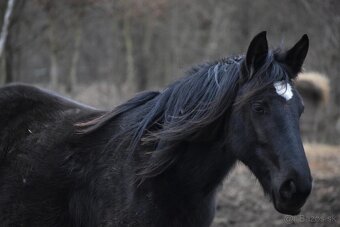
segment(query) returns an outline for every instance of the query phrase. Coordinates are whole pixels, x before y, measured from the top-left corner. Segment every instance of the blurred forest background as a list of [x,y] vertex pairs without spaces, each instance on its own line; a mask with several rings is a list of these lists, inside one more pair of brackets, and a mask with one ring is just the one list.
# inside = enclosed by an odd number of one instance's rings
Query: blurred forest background
[[329,101],[321,110],[322,127],[315,130],[314,140],[330,143],[339,143],[340,121],[340,74],[340,0],[285,0],[281,1],[251,0],[195,0],[34,0],[0,0],[0,25],[4,28],[6,23],[5,14],[11,12],[8,18],[8,35],[0,54],[0,83],[22,82],[30,83],[54,90],[83,102],[101,108],[111,109],[115,105],[130,97],[136,92],[147,89],[158,89],[182,76],[184,71],[194,64],[222,57],[245,52],[253,36],[263,30],[267,30],[269,42],[273,47],[281,46],[290,47],[306,32],[311,39],[310,50],[304,66],[307,71],[321,72],[329,77],[331,89]]

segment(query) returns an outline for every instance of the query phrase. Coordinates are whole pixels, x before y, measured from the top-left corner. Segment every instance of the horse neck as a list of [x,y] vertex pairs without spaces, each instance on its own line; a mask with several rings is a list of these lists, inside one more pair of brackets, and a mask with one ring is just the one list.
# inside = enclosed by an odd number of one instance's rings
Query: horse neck
[[[221,121],[214,123],[206,128],[203,129],[186,141],[183,141],[172,147],[170,153],[176,156],[174,163],[152,181],[160,185],[162,191],[162,185],[166,185],[166,188],[173,188],[175,190],[187,195],[207,195],[215,190],[222,182],[225,177],[236,161],[232,151],[228,147],[225,142],[225,137],[223,137],[224,125],[220,123],[225,121],[222,118]],[[164,163],[162,159],[160,163]],[[158,188],[157,184],[154,188]],[[161,151],[153,151],[156,152],[163,152]]]
[[175,163],[166,171],[161,175],[152,180],[155,184],[153,185],[155,190],[156,190],[160,193],[175,193],[180,197],[185,196],[188,200],[190,196],[196,201],[197,196],[202,197],[209,196],[216,191],[217,187],[221,184],[224,178],[232,167],[236,160],[231,153],[224,149],[222,147],[219,143],[204,142],[192,142],[186,142],[176,148],[176,151],[181,153]]
[[[182,152],[180,156],[174,164],[162,174],[148,180],[138,190],[143,199],[147,193],[151,195],[150,199],[159,212],[164,215],[164,219],[171,223],[187,223],[180,226],[210,226],[215,210],[215,205],[216,193],[219,185],[221,185],[222,181],[235,162],[235,158],[229,153],[218,145],[206,142],[201,143],[195,142],[188,142],[177,148],[176,152]],[[177,226],[176,224],[168,226]],[[172,218],[171,214],[175,214]]]
[[188,189],[188,190],[200,192],[206,194],[208,194],[213,191],[220,183],[221,185],[223,179],[233,165],[235,161],[234,157],[220,146],[218,143],[216,144],[208,142],[192,142],[187,145],[187,149],[180,158],[176,166],[178,173],[178,178],[180,179],[180,183]]

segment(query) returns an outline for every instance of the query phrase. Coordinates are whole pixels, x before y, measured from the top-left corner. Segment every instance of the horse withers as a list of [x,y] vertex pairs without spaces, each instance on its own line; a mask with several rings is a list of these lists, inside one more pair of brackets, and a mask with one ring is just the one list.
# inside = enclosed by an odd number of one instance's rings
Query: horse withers
[[300,96],[294,87],[294,80],[301,69],[308,50],[309,42],[306,35],[293,47],[287,51],[268,49],[266,33],[262,31],[251,42],[246,55],[225,58],[217,61],[200,65],[187,72],[186,76],[159,92],[146,91],[110,111],[97,110],[41,89],[25,85],[8,85],[0,89],[0,226],[84,226],[179,227],[209,227],[214,217],[217,189],[237,161],[243,162],[254,174],[278,211],[285,214],[298,214],[310,193],[312,180],[299,132],[299,119],[304,107]]

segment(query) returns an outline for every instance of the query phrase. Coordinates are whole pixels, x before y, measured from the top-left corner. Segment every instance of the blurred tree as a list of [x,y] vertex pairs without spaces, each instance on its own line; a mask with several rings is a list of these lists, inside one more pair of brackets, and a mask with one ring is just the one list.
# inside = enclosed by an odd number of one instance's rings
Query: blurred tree
[[72,14],[73,16],[70,21],[72,21],[70,26],[72,27],[74,39],[73,43],[73,50],[71,56],[71,62],[69,71],[68,76],[66,79],[66,90],[68,93],[72,93],[77,83],[78,62],[79,62],[80,49],[83,35],[82,20],[85,14],[85,8],[89,6],[92,2],[93,1],[79,0],[75,0],[67,2],[70,6],[72,10]]
[[134,51],[134,43],[132,39],[131,30],[131,18],[133,15],[133,9],[132,5],[133,1],[128,0],[124,0],[123,3],[123,9],[124,13],[123,20],[123,31],[125,48],[126,52],[125,57],[126,55],[126,79],[124,84],[123,85],[123,91],[126,95],[127,94],[135,93],[137,90],[136,78],[135,73],[135,58],[133,53]]
[[48,27],[48,31],[49,49],[50,53],[49,57],[50,61],[50,72],[49,70],[50,78],[50,85],[52,89],[58,89],[59,77],[58,52],[60,51],[59,46],[58,40],[56,36],[57,28],[56,29],[57,12],[56,7],[54,1],[45,0],[41,0],[41,5],[42,3],[44,9],[47,14]]
[[4,16],[3,23],[0,36],[0,73],[1,79],[0,84],[3,84],[11,81],[11,74],[7,74],[10,73],[10,68],[6,67],[10,67],[9,63],[4,56],[4,52],[6,56],[10,55],[11,53],[9,44],[8,47],[8,53],[5,52],[5,49],[7,44],[7,40],[8,32],[10,25],[11,21],[11,17],[15,2],[15,0],[8,0],[7,5],[7,7]]

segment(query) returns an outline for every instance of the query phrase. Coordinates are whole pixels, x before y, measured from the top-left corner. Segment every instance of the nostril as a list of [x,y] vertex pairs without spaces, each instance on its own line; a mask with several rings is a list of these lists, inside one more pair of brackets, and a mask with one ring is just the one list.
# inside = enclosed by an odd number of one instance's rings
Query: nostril
[[291,180],[288,180],[284,182],[281,186],[279,192],[280,192],[280,196],[284,199],[291,199],[296,192],[296,187],[295,183]]

